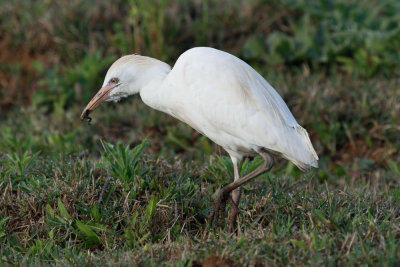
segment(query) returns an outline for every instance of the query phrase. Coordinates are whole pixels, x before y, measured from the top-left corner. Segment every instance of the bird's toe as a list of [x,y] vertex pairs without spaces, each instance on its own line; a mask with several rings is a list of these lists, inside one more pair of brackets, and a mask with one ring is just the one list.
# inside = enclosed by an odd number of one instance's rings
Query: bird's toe
[[240,210],[237,203],[235,203],[233,199],[230,197],[228,200],[231,207],[228,217],[228,221],[229,229],[230,232],[233,232],[235,228],[236,219],[239,214],[240,214]]
[[229,197],[230,197],[229,193],[231,193],[223,188],[222,188],[218,195],[217,196],[214,202],[214,208],[212,214],[211,212],[210,221],[210,226],[212,225],[215,231],[216,227],[217,228],[219,217],[219,213],[222,212],[222,213],[225,211],[226,203]]

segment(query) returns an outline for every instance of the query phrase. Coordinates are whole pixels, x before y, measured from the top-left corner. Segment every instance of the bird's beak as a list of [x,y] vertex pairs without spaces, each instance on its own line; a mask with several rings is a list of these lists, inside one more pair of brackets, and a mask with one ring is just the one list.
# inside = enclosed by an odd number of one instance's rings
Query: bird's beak
[[106,100],[109,94],[116,86],[117,85],[107,85],[103,87],[102,87],[98,92],[87,105],[83,111],[80,117],[81,120],[87,119],[91,120],[89,116],[89,114],[97,108],[100,104]]

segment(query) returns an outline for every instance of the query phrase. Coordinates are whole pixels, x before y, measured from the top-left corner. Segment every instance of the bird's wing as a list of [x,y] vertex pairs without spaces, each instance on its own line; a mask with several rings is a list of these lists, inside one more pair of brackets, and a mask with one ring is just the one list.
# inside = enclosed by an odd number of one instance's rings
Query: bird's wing
[[174,111],[176,116],[201,132],[209,136],[215,134],[213,141],[223,145],[225,140],[216,140],[218,136],[225,137],[229,136],[236,140],[241,140],[257,147],[262,147],[280,154],[292,161],[301,168],[306,169],[308,165],[316,167],[318,158],[309,138],[306,130],[299,125],[281,97],[269,84],[265,79],[246,63],[238,58],[222,51],[210,48],[196,48],[187,51],[179,58],[168,78],[172,88],[176,89],[175,106],[180,107]]

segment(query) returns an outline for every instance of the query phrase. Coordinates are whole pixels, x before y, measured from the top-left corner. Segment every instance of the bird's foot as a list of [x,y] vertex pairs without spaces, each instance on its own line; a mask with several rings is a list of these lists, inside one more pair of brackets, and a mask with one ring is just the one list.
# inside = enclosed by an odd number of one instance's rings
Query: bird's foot
[[224,212],[226,205],[227,200],[230,198],[230,191],[228,191],[224,188],[223,187],[217,196],[214,201],[214,207],[213,211],[210,216],[209,221],[210,226],[213,227],[214,231],[216,230],[218,224],[219,216],[220,211]]
[[233,197],[229,197],[228,199],[228,203],[229,201],[231,207],[228,218],[229,230],[230,232],[234,232],[237,215],[241,214],[240,213],[240,210],[237,203],[231,198]]

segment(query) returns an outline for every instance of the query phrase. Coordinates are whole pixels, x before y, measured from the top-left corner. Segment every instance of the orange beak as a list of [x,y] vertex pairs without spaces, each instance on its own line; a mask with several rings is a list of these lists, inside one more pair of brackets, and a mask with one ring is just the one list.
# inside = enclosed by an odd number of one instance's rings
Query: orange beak
[[91,119],[88,115],[97,108],[100,104],[106,100],[109,94],[116,86],[117,85],[107,85],[103,87],[98,91],[98,92],[87,105],[83,111],[80,117],[81,120],[88,119],[90,123]]

